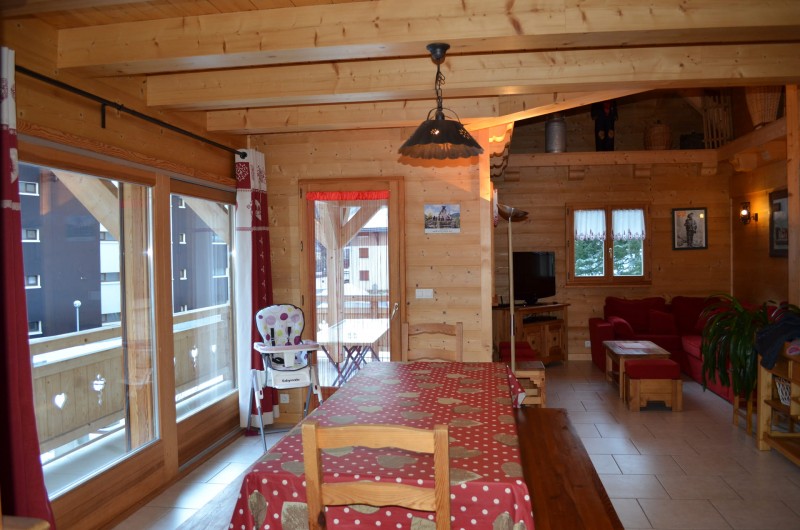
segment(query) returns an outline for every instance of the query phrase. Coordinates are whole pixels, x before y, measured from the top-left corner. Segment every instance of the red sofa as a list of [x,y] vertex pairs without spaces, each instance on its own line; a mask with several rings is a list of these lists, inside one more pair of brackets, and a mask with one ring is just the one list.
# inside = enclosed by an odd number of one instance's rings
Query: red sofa
[[[589,325],[592,361],[600,369],[605,371],[605,350],[602,343],[606,340],[648,340],[670,352],[672,360],[678,363],[682,371],[695,381],[702,384],[702,358],[700,354],[701,335],[705,320],[700,315],[705,307],[717,300],[713,298],[681,296],[676,296],[668,303],[663,297],[653,297],[638,299],[627,299],[612,297],[606,297],[603,318],[589,318]],[[732,402],[732,392],[730,388],[721,386],[718,379],[714,382],[708,381],[706,388]]]

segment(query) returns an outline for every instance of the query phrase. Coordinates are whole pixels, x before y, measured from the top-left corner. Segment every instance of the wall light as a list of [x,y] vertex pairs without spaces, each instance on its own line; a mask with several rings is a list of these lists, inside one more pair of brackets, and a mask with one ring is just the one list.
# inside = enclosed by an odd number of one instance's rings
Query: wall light
[[750,202],[742,202],[741,206],[740,215],[740,219],[743,224],[749,224],[751,220],[758,222],[758,214],[751,211]]
[[437,107],[429,112],[428,116],[406,142],[399,149],[399,154],[413,158],[428,159],[448,159],[469,158],[483,153],[483,148],[474,140],[455,115],[455,120],[445,118],[445,111],[454,112],[443,107],[441,86],[444,82],[444,76],[441,72],[440,64],[444,61],[446,52],[450,46],[446,43],[431,43],[427,47],[432,59],[437,66],[435,82],[435,91],[437,103]]

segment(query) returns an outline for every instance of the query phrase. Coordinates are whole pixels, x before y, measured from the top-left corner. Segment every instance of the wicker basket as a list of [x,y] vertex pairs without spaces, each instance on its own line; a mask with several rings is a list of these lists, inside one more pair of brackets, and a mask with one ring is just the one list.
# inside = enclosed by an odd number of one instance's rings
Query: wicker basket
[[790,381],[778,376],[773,376],[775,384],[780,401],[783,405],[790,406],[791,402],[791,385]]
[[660,122],[656,122],[645,130],[644,139],[644,145],[646,150],[661,150],[670,149],[671,145],[671,132],[670,127]]
[[765,124],[776,120],[778,116],[780,99],[782,94],[782,87],[777,86],[771,87],[746,87],[745,92],[747,106],[749,111],[754,128],[759,128]]

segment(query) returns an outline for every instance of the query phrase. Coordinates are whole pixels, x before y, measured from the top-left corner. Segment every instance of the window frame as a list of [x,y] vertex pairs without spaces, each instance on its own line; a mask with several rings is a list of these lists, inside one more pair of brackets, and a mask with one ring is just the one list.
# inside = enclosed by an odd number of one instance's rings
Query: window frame
[[[577,286],[598,285],[613,286],[652,285],[652,266],[651,251],[653,230],[651,220],[651,204],[647,202],[609,202],[607,203],[587,203],[567,204],[566,209],[566,267],[567,275],[566,286]],[[642,246],[643,256],[643,276],[613,276],[613,252],[612,211],[621,209],[640,209],[644,211],[645,235]],[[578,210],[605,210],[606,226],[606,238],[603,243],[604,265],[605,276],[575,278],[574,233],[574,213]]]

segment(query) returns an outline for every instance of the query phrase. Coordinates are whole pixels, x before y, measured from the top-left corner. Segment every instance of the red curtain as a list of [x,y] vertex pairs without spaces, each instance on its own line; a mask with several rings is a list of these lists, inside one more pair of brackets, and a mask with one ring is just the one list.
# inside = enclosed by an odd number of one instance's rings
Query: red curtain
[[0,190],[0,227],[2,231],[2,258],[0,262],[0,320],[2,327],[0,334],[0,397],[0,486],[2,490],[2,509],[5,514],[49,520],[52,528],[55,526],[41,467],[34,406],[31,359],[28,340],[28,330],[21,235],[21,226],[17,150],[14,67],[14,51],[2,47],[2,75],[1,79],[2,101],[0,144],[2,186]]
[[[264,370],[260,354],[251,346],[262,339],[255,325],[255,312],[273,303],[265,161],[263,153],[247,148],[245,159],[236,158],[235,169],[237,181],[236,231],[237,325],[240,392],[240,416],[243,427],[247,422],[247,409],[250,402],[250,368]],[[274,390],[264,393],[262,408],[267,423],[274,419],[271,415],[278,412],[278,392]]]

